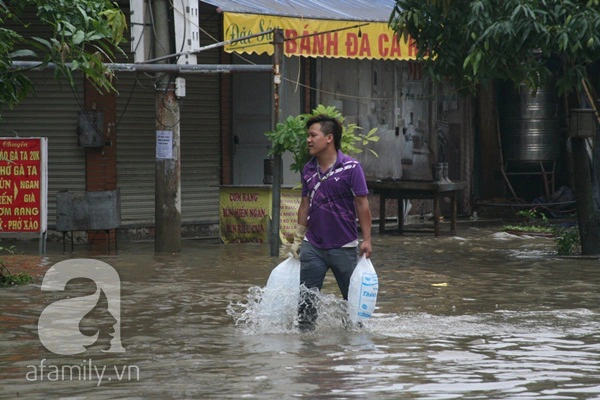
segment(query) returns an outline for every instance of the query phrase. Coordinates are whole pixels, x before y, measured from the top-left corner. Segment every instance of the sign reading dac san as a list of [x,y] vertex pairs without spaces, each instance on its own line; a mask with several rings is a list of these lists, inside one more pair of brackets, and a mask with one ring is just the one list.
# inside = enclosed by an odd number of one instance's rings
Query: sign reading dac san
[[47,228],[47,138],[0,138],[0,232],[46,232]]

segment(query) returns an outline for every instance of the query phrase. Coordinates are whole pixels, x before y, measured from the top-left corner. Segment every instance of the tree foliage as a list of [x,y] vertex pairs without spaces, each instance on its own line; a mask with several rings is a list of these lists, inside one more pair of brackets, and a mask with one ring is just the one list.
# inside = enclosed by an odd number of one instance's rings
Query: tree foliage
[[[23,99],[33,89],[25,70],[13,68],[13,61],[40,61],[40,68],[52,62],[56,65],[56,74],[67,78],[68,84],[75,85],[74,73],[82,72],[99,91],[106,92],[115,90],[112,83],[113,73],[102,63],[111,62],[119,49],[117,45],[123,41],[123,34],[126,28],[126,19],[116,4],[106,0],[14,0],[10,1],[0,0],[0,108],[4,105],[13,106]],[[23,20],[24,11],[32,10],[40,24],[49,32],[48,36],[27,36],[29,25]]]
[[524,83],[534,91],[548,81],[556,82],[561,94],[581,85],[582,80],[587,79],[586,68],[600,59],[600,0],[396,0],[396,5],[390,18],[390,26],[402,40],[413,39],[419,51],[418,57],[424,64],[425,70],[436,80],[450,79],[460,88],[475,90],[477,85],[495,78],[511,80],[517,83]]
[[358,132],[363,129],[355,123],[344,124],[345,118],[339,110],[333,106],[325,106],[320,104],[308,114],[302,114],[295,116],[290,116],[283,122],[276,123],[276,130],[265,132],[265,136],[273,143],[268,155],[283,154],[288,151],[292,154],[294,162],[290,166],[290,170],[294,172],[300,172],[304,166],[310,159],[307,143],[307,133],[306,124],[309,118],[318,115],[326,115],[330,117],[338,119],[342,124],[342,136],[340,145],[342,152],[349,155],[361,153],[363,147],[375,156],[378,156],[375,151],[367,147],[372,142],[378,142],[380,138],[375,133],[378,128],[373,128],[366,134]]

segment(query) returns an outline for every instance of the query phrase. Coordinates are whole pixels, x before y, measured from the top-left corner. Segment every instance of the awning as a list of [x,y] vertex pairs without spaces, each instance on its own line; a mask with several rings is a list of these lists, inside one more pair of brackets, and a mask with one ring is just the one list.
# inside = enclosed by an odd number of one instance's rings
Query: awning
[[[387,25],[395,3],[393,0],[209,0],[203,2],[216,6],[223,14],[224,40],[237,39],[278,28],[283,29],[285,38],[284,52],[286,56],[295,56],[364,59],[404,60],[415,59],[417,50],[412,41],[396,40],[394,33]],[[226,52],[268,54],[273,54],[272,35],[266,34],[252,39],[236,42],[224,47]]]

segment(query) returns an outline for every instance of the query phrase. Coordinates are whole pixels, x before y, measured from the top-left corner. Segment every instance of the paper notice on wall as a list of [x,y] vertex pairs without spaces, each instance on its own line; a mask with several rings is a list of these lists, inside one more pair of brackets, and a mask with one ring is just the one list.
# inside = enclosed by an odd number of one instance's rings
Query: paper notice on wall
[[156,131],[156,159],[173,159],[173,131],[162,131],[158,130],[160,131]]

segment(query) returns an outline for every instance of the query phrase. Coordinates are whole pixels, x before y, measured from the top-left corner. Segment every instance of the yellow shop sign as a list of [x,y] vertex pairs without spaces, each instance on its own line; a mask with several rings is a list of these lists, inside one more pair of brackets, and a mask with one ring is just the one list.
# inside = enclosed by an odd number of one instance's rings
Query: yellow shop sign
[[[238,39],[253,35],[259,35],[252,38],[233,42],[225,46],[225,51],[242,53],[273,54],[272,35],[271,30],[277,28],[283,29],[285,38],[284,51],[287,56],[322,57],[360,59],[408,60],[416,59],[417,49],[412,40],[406,41],[402,40],[398,41],[394,33],[385,22],[365,22],[295,18],[270,15],[224,13],[224,36],[226,41]],[[259,34],[265,32],[264,36]]]

